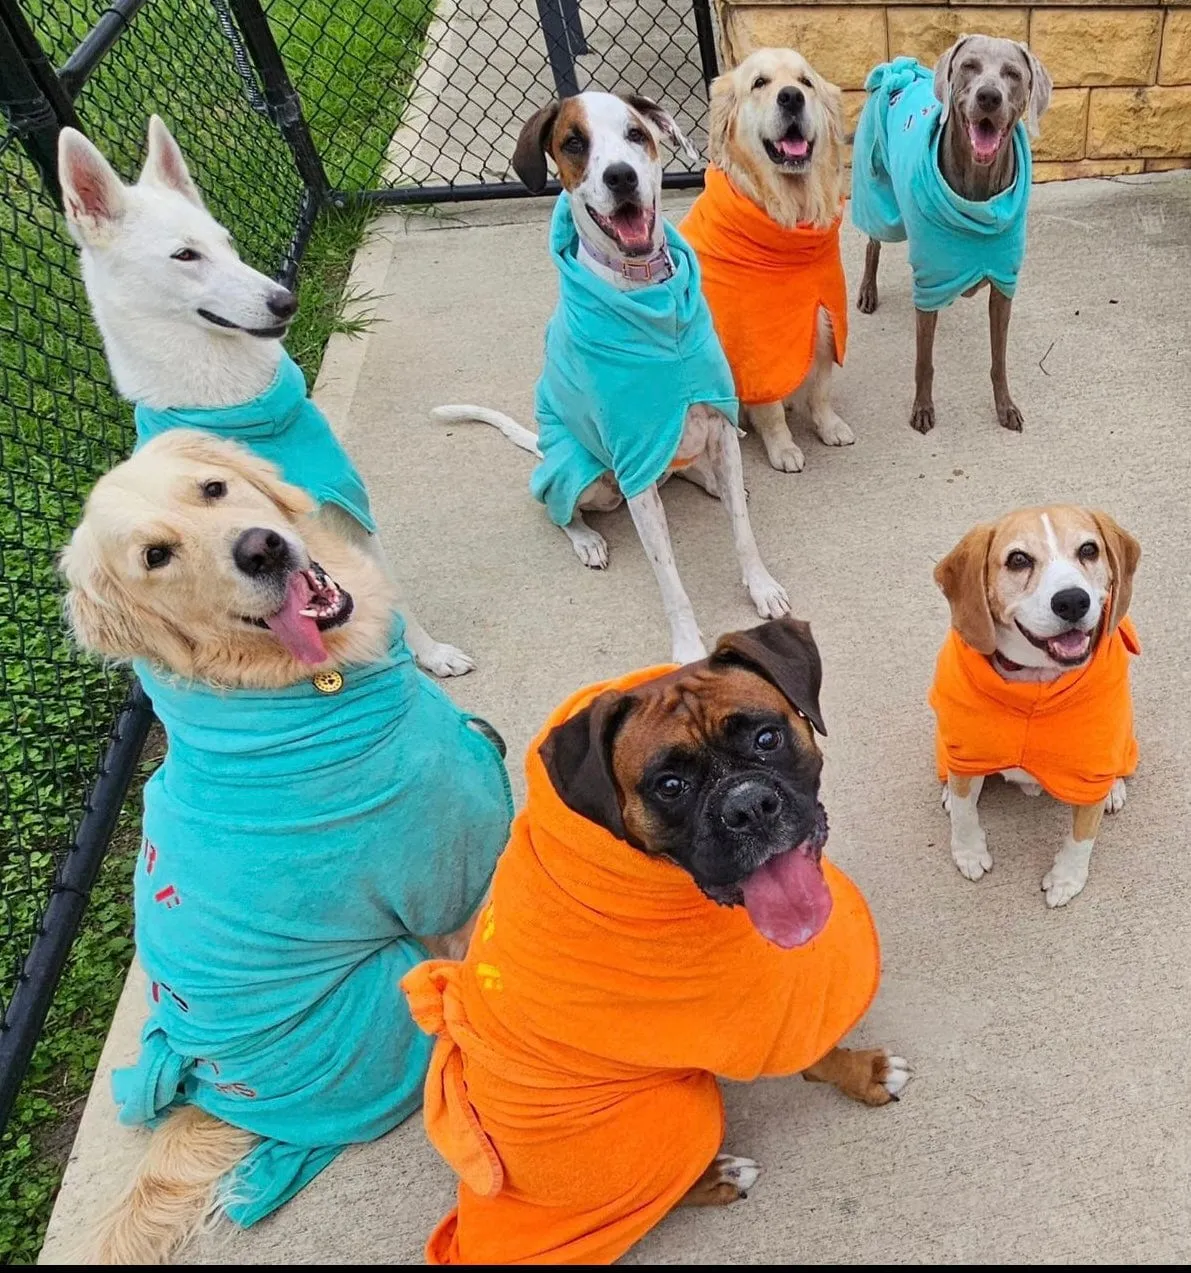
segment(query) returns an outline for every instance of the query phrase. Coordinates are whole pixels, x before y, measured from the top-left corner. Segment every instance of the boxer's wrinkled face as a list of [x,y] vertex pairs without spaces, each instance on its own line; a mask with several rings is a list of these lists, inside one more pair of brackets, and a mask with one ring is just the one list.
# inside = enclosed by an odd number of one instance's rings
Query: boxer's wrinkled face
[[711,657],[623,693],[609,691],[551,734],[541,752],[557,792],[569,807],[650,855],[668,858],[689,873],[706,896],[723,905],[744,905],[759,932],[786,949],[805,944],[825,926],[833,903],[820,867],[828,823],[818,795],[822,758],[813,734],[824,731],[818,700],[822,666],[807,624],[784,618],[722,639]]

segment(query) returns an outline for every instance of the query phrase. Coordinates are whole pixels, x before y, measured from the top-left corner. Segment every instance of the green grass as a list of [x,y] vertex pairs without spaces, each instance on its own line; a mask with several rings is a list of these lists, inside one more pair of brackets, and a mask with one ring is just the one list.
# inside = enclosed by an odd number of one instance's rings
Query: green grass
[[[0,994],[7,995],[37,922],[125,687],[123,677],[74,657],[61,622],[54,560],[94,479],[129,450],[131,411],[113,395],[62,220],[40,196],[36,175],[17,144],[0,150]],[[250,109],[208,0],[151,0],[85,87],[76,106],[88,132],[128,179],[140,163],[146,117],[154,109],[170,123],[214,212],[232,228],[245,256],[263,270],[278,268],[292,231],[301,189],[287,152],[267,122]],[[35,1259],[82,1105],[132,952],[130,886],[139,826],[139,780],[103,868],[16,1108],[0,1143],[0,1262],[21,1263]],[[380,181],[386,145],[401,115],[434,0],[267,0],[265,5],[334,188],[346,191],[372,188]],[[368,218],[360,209],[323,214],[311,237],[299,281],[300,311],[287,345],[312,383],[330,333],[350,329],[341,317],[344,283]],[[61,64],[104,7],[98,0],[25,0],[26,14],[54,63]]]

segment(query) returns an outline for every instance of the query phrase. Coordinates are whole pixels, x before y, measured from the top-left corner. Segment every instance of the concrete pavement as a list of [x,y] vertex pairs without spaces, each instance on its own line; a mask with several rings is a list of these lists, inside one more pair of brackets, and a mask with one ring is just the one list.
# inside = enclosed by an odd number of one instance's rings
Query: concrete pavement
[[[879,313],[856,315],[835,405],[859,437],[854,448],[830,451],[800,431],[808,464],[799,476],[772,472],[755,437],[743,442],[754,529],[771,568],[812,623],[824,657],[829,852],[867,892],[883,941],[882,992],[854,1039],[888,1045],[911,1060],[916,1074],[900,1105],[874,1112],[794,1078],[727,1088],[727,1149],[759,1159],[765,1173],[744,1204],[671,1216],[630,1255],[629,1262],[1048,1262],[1183,1261],[1191,1250],[1191,1145],[1186,1110],[1191,1071],[1191,858],[1187,856],[1191,675],[1185,651],[1191,588],[1187,486],[1191,357],[1186,295],[1191,271],[1191,176],[1177,175],[1045,186],[1034,192],[1030,250],[1010,330],[1010,381],[1027,425],[1020,437],[997,428],[991,402],[984,300],[965,301],[942,315],[936,352],[937,430],[923,439],[909,430],[914,335],[904,250],[886,251]],[[613,548],[608,571],[588,573],[524,488],[532,461],[483,425],[447,429],[426,423],[427,408],[450,400],[493,404],[527,421],[554,284],[545,249],[547,202],[463,208],[455,215],[381,221],[357,268],[357,283],[381,295],[368,336],[330,348],[318,392],[368,479],[389,549],[425,626],[474,654],[480,669],[448,689],[505,733],[518,795],[523,748],[550,708],[579,684],[667,657],[666,629],[651,572],[624,511],[597,520]],[[1103,825],[1086,891],[1063,911],[1047,912],[1038,886],[1063,835],[1063,811],[992,782],[982,805],[996,870],[975,886],[954,871],[932,766],[931,718],[923,700],[947,614],[930,569],[972,523],[1023,502],[1081,501],[1109,509],[1145,547],[1132,609],[1146,649],[1133,674],[1142,763],[1124,811]],[[454,1182],[413,1119],[380,1142],[349,1151],[279,1214],[245,1234],[221,1227],[191,1255],[195,1263],[378,1263],[419,1261],[425,1235],[450,1205]],[[707,637],[756,621],[737,577],[724,513],[693,486],[672,482],[664,494],[680,569]],[[102,1071],[82,1126],[43,1259],[58,1261],[123,1178],[143,1139],[116,1126]],[[104,1065],[135,1050],[138,988],[122,1002]],[[846,231],[846,266],[853,289],[859,278],[862,243]]]

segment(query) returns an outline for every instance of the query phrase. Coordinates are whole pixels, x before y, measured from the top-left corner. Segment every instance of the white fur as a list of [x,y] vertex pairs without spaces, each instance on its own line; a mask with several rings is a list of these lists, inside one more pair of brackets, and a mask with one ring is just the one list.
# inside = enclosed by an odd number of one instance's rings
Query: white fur
[[976,881],[993,868],[993,861],[987,847],[987,837],[979,822],[978,801],[984,782],[983,777],[972,777],[967,796],[960,797],[950,782],[949,807],[951,822],[951,853],[957,868],[968,880]]
[[758,1179],[761,1171],[759,1164],[753,1160],[726,1154],[717,1154],[713,1165],[718,1175],[717,1183],[730,1183],[736,1185],[743,1194],[753,1187]]
[[887,1055],[887,1072],[883,1084],[887,1092],[894,1097],[898,1097],[908,1083],[911,1076],[911,1070],[907,1061],[899,1056]]
[[1047,906],[1053,908],[1064,905],[1081,892],[1087,881],[1091,856],[1094,845],[1094,839],[1075,841],[1069,832],[1050,870],[1043,879],[1041,887],[1045,893]]

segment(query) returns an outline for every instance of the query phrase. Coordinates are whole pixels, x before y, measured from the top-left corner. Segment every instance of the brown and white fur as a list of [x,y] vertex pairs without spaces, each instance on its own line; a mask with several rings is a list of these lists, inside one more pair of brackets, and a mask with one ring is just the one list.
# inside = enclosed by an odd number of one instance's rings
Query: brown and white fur
[[[1010,187],[1016,175],[1012,131],[1023,117],[1031,136],[1037,136],[1039,119],[1049,104],[1052,85],[1048,72],[1024,43],[981,35],[961,35],[936,63],[934,90],[942,105],[939,162],[943,178],[956,193],[971,201],[986,201]],[[970,297],[988,284],[992,386],[998,422],[1007,430],[1022,431],[1023,418],[1010,393],[1007,377],[1007,338],[1012,301],[985,279],[963,294]],[[935,426],[933,395],[933,346],[939,311],[916,310],[915,397],[909,424],[922,434]],[[881,243],[870,238],[856,306],[864,313],[874,313],[878,304],[877,277]]]
[[[299,489],[282,481],[275,467],[241,446],[196,431],[170,430],[98,481],[60,565],[68,581],[67,613],[80,646],[116,661],[148,658],[181,678],[218,686],[264,690],[282,688],[339,665],[369,663],[387,655],[395,597],[390,577],[375,555],[314,514],[312,501]],[[193,1107],[184,1107],[155,1129],[134,1180],[89,1239],[88,1262],[111,1264],[162,1263],[183,1245],[219,1210],[218,1181],[256,1145],[255,1136]],[[278,604],[266,575],[246,573],[236,560],[235,545],[253,532],[272,532],[285,546],[292,570],[316,561],[353,601],[349,619],[323,632],[328,659],[316,668],[296,658],[253,619],[269,617]],[[438,957],[459,958],[465,950],[475,918],[454,934],[421,938]]]
[[[555,162],[580,236],[579,262],[621,291],[650,286],[649,280],[629,278],[634,264],[657,257],[664,245],[664,224],[660,205],[662,169],[656,137],[663,134],[674,146],[694,154],[669,114],[651,100],[592,91],[548,105],[523,126],[512,164],[529,190],[542,191],[547,181],[546,154]],[[722,500],[730,518],[733,540],[746,588],[760,616],[773,619],[790,612],[787,591],[773,579],[762,561],[749,520],[738,437],[734,425],[716,409],[698,403],[689,409],[672,470]],[[703,639],[675,563],[664,509],[656,483],[626,503],[656,576],[669,625],[673,660],[683,664],[706,656]],[[583,564],[602,570],[609,560],[606,540],[583,519],[583,512],[610,512],[625,500],[609,472],[594,481],[580,496],[574,518],[563,529]],[[493,425],[523,449],[536,452],[536,436],[500,412],[468,405],[439,407],[432,415],[441,422],[477,420]]]
[[[63,128],[59,142],[59,171],[67,224],[80,249],[83,278],[117,389],[125,398],[158,409],[232,406],[256,398],[274,381],[282,354],[282,341],[299,306],[295,295],[241,260],[226,229],[207,210],[177,144],[160,117],[150,117],[147,156],[137,183],[125,185],[97,149],[78,131]],[[423,668],[443,677],[465,674],[475,664],[457,647],[433,640],[404,606],[408,645]],[[335,505],[326,504],[320,514],[380,553],[379,541]]]
[[[818,74],[805,58],[793,49],[767,48],[756,51],[712,83],[710,98],[709,158],[739,190],[785,229],[801,223],[823,228],[838,217],[842,193],[844,126],[841,90]],[[825,446],[852,445],[854,432],[832,409],[830,391],[835,358],[835,346],[828,312],[820,307],[814,360],[805,380],[786,401],[748,406],[747,418],[759,434],[772,467],[796,473],[804,467],[804,455],[793,439],[786,421],[786,409],[803,410]],[[781,153],[780,143],[792,134],[809,144],[807,154],[793,159]]]
[[[995,523],[975,526],[935,568],[934,578],[950,604],[952,625],[972,648],[989,652],[992,666],[1006,680],[1048,682],[1087,662],[1097,643],[1128,611],[1141,545],[1106,514],[1063,504],[1017,510]],[[1048,907],[1063,906],[1084,888],[1102,814],[1118,812],[1126,802],[1126,784],[1118,778],[1107,798],[1088,806],[1071,806],[1071,829],[1042,883]],[[951,852],[957,868],[967,879],[979,880],[993,865],[976,807],[985,778],[949,773],[942,797],[951,822]],[[1035,776],[1014,768],[1001,774],[1031,796],[1042,793]]]

